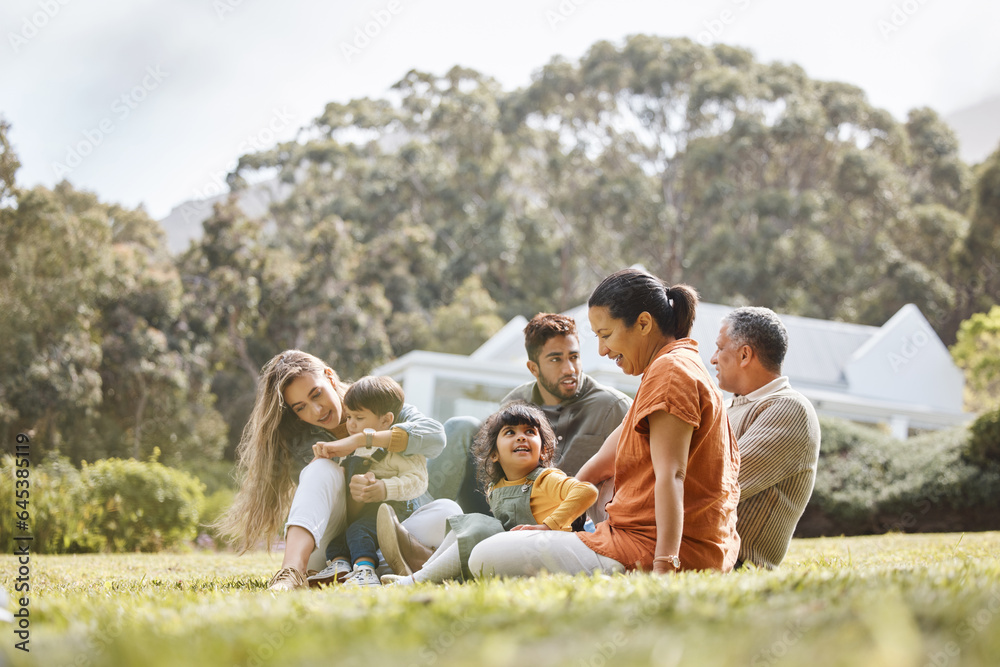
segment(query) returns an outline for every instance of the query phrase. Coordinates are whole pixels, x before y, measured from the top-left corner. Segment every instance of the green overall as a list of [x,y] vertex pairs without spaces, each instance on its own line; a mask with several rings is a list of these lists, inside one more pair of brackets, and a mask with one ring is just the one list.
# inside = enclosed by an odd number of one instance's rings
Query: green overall
[[463,574],[465,580],[471,580],[474,574],[468,569],[469,556],[476,545],[489,537],[509,530],[518,525],[537,525],[530,508],[530,499],[534,481],[546,469],[540,466],[527,475],[525,484],[491,489],[489,502],[493,517],[481,514],[466,514],[454,516],[448,519],[449,528],[456,534]]

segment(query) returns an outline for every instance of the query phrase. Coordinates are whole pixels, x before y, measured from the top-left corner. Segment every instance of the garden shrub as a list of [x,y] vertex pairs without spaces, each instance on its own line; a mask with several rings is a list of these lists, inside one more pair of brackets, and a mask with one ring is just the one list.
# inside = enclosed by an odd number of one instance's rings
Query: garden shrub
[[1000,503],[1000,466],[979,467],[969,463],[964,455],[969,446],[969,429],[963,427],[927,433],[901,441],[883,434],[871,428],[832,418],[821,418],[822,443],[815,488],[797,535],[882,533],[891,530],[979,530],[996,528],[996,509]]
[[[29,492],[27,508],[29,515],[29,533],[33,538],[30,544],[31,551],[41,553],[64,553],[74,551],[95,551],[101,548],[103,541],[99,536],[88,535],[86,518],[80,510],[84,496],[81,484],[79,471],[65,458],[50,457],[43,465],[29,467]],[[6,455],[0,462],[0,501],[3,507],[14,507],[15,497],[15,458]],[[9,554],[15,545],[14,535],[26,534],[21,530],[17,530],[13,512],[0,512],[0,549]]]
[[847,523],[871,520],[876,510],[880,485],[884,482],[887,472],[892,466],[888,455],[890,438],[870,428],[842,420],[824,417],[820,419],[821,431],[821,446],[816,481],[810,503],[832,518]]
[[106,538],[106,547],[112,551],[156,551],[179,542],[192,539],[196,536],[198,519],[204,502],[203,485],[195,478],[186,473],[155,462],[144,463],[133,460],[107,459],[84,465],[81,474],[88,493],[88,503],[94,511],[93,525]]
[[207,497],[222,489],[229,489],[235,491],[238,485],[235,476],[235,464],[231,461],[206,461],[195,464],[187,464],[176,467],[199,479],[205,486],[204,492]]
[[1000,406],[997,409],[984,413],[975,420],[970,428],[970,436],[964,454],[966,460],[980,467],[986,467],[1000,464]]
[[[194,538],[204,499],[201,483],[186,473],[158,464],[116,459],[101,460],[77,470],[66,458],[50,457],[41,464],[30,468],[30,496],[29,501],[31,548],[34,553],[75,553],[109,551],[152,551]],[[7,456],[0,460],[0,501],[7,507],[14,507],[14,457]],[[9,554],[14,547],[15,525],[13,512],[0,513],[0,547]]]

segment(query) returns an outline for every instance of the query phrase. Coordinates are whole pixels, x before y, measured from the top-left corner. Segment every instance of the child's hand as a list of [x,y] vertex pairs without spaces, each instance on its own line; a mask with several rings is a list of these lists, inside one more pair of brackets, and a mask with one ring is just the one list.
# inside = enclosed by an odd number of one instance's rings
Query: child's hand
[[384,481],[376,479],[374,473],[369,472],[362,475],[354,475],[350,482],[350,489],[352,498],[359,502],[366,503],[382,502],[386,500],[387,492]]
[[548,526],[544,524],[532,525],[525,525],[521,524],[512,528],[511,531],[526,530],[551,530]]
[[313,445],[313,453],[318,458],[325,458],[344,457],[352,453],[364,444],[364,438],[359,439],[355,436],[349,436],[340,440],[327,442],[319,442]]

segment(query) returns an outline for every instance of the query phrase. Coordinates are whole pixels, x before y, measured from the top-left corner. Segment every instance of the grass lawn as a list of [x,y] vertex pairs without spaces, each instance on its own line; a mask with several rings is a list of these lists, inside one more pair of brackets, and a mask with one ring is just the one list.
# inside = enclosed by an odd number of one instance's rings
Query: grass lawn
[[[439,666],[564,665],[601,667],[605,665],[770,665],[847,666],[1000,665],[1000,532],[795,540],[781,571],[750,571],[727,575],[704,573],[669,576],[550,576],[522,580],[356,591],[334,588],[273,595],[262,590],[280,562],[278,555],[195,554],[32,556],[30,567],[30,654],[16,649],[12,627],[0,624],[0,664],[56,666],[115,665],[400,665]],[[16,611],[16,557],[0,555],[0,581],[10,595],[12,611]]]

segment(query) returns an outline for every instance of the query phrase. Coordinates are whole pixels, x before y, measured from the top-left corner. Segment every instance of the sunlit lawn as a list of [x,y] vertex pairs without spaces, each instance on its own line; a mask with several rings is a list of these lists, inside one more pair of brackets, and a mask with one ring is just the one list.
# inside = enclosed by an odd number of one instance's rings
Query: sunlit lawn
[[[0,625],[4,655],[15,665],[310,665],[593,665],[849,665],[854,666],[999,665],[1000,656],[1000,533],[797,539],[780,572],[751,571],[727,575],[700,573],[661,578],[648,575],[580,577],[548,576],[525,580],[353,591],[335,588],[273,595],[263,589],[280,562],[277,554],[237,557],[230,554],[35,556],[31,557],[30,654],[15,650],[13,629]],[[14,602],[15,557],[1,556],[2,582]]]

